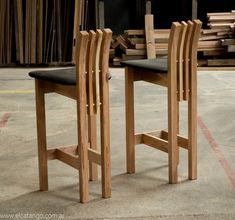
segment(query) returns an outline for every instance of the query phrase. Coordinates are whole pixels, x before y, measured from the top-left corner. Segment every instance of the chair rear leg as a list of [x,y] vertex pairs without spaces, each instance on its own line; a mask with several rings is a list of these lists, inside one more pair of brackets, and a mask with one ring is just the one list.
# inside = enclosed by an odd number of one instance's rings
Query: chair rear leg
[[197,179],[197,101],[196,88],[196,84],[191,90],[188,103],[188,137],[189,141],[188,158],[188,175],[190,180],[194,180]]
[[87,202],[89,198],[88,173],[89,168],[88,153],[88,122],[87,115],[86,102],[85,89],[84,85],[85,83],[81,81],[85,79],[83,77],[80,82],[81,83],[80,88],[80,90],[78,96],[79,101],[77,101],[77,122],[78,150],[79,160],[78,158],[79,168],[79,180],[80,198],[80,202],[83,203]]
[[109,108],[109,95],[108,97],[109,91],[108,86],[107,79],[103,79],[103,88],[101,94],[101,102],[102,102],[100,114],[100,122],[101,130],[100,128],[101,134],[101,165],[102,185],[102,197],[105,198],[110,198],[111,196],[111,178],[110,157],[110,129]]
[[131,69],[127,67],[125,69],[125,92],[126,112],[126,159],[127,169],[127,173],[131,173],[129,174],[135,173],[135,145],[134,116],[134,75]]
[[[96,115],[91,115],[89,116],[88,117],[88,121],[89,137],[90,145],[91,149],[96,150],[97,150],[97,137],[96,120]],[[89,164],[89,179],[90,181],[94,181],[98,179],[98,169],[97,164],[94,163],[90,161]]]
[[45,107],[45,100],[44,93],[42,88],[42,84],[39,80],[35,80],[35,86],[36,106],[36,110],[37,126],[37,130],[38,150],[39,172],[39,178],[40,190],[43,191],[47,191],[48,189],[48,178],[47,157],[47,153],[46,128]]
[[79,181],[80,195],[80,199],[81,203],[84,203],[88,201],[89,197],[88,180],[88,144],[80,142],[79,145]]
[[168,87],[168,130],[169,134],[168,143],[168,151],[169,171],[169,183],[177,183],[178,181],[178,163],[179,153],[177,140],[178,126],[178,118],[177,103],[177,99],[176,86],[174,87],[175,83],[172,83],[172,86]]

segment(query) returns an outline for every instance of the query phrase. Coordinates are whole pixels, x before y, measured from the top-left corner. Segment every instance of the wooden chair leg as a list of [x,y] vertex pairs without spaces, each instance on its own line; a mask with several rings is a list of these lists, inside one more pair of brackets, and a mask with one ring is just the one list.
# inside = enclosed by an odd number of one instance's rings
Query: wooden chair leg
[[87,144],[80,142],[79,147],[79,181],[80,195],[80,199],[81,203],[84,203],[88,201],[89,197],[88,180],[88,144]]
[[193,78],[191,81],[191,87],[189,96],[188,107],[188,137],[189,141],[188,158],[188,175],[190,180],[198,179],[197,178],[197,101],[196,74],[194,74]]
[[[97,138],[96,119],[96,115],[90,115],[92,116],[88,116],[88,121],[89,139],[91,149],[96,150],[97,150]],[[97,164],[94,163],[90,161],[89,164],[89,179],[90,181],[94,181],[98,179],[98,169]]]
[[178,161],[179,153],[177,141],[177,130],[178,128],[177,123],[178,119],[177,102],[176,83],[173,82],[168,88],[168,130],[169,134],[168,143],[168,150],[169,170],[169,183],[177,183],[178,181]]
[[126,112],[126,159],[127,169],[127,173],[135,173],[135,145],[134,116],[134,75],[131,69],[127,67],[125,69],[125,92]]
[[45,108],[45,101],[44,94],[43,90],[41,86],[41,82],[39,80],[35,80],[35,86],[36,106],[37,127],[38,152],[39,170],[39,178],[40,190],[43,191],[47,191],[48,189],[48,177],[47,158],[47,150],[46,133],[46,129]]
[[101,93],[101,100],[102,106],[101,104],[100,118],[100,122],[101,130],[100,128],[101,134],[101,156],[102,186],[102,197],[105,198],[110,198],[111,196],[111,178],[110,157],[110,129],[109,108],[109,98],[108,93],[109,95],[109,90],[106,76],[102,76],[103,86]]
[[80,100],[77,103],[77,123],[78,145],[79,165],[79,177],[80,199],[81,203],[83,203],[87,202],[89,197],[88,176],[89,163],[88,158],[88,138],[87,125],[88,127],[87,118],[86,100],[85,87],[84,88],[85,83],[82,80],[86,79],[81,77],[81,82],[80,80],[81,85],[78,99]]

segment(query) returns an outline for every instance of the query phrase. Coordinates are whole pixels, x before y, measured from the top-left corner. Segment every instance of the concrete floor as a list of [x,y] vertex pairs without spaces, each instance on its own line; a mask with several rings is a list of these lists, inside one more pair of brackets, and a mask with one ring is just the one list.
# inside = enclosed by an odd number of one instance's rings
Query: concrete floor
[[[141,145],[137,147],[136,152],[137,163],[136,174],[131,175],[125,174],[125,133],[124,100],[124,69],[110,69],[113,77],[110,82],[111,120],[112,199],[101,199],[101,186],[100,181],[90,182],[90,202],[86,204],[79,204],[78,177],[77,171],[57,161],[49,161],[49,192],[38,192],[38,177],[34,91],[34,81],[26,75],[31,69],[19,69],[1,68],[0,73],[0,191],[0,219],[10,219],[9,215],[4,218],[2,215],[14,214],[15,219],[27,214],[41,215],[45,219],[46,214],[54,214],[53,219],[58,219],[60,214],[62,219],[129,219],[192,220],[230,220],[235,219],[235,152],[234,148],[235,138],[235,71],[212,72],[206,71],[198,73],[198,102],[199,108],[198,125],[198,167],[199,173],[198,180],[194,181],[187,180],[187,155],[185,150],[181,150],[179,172],[179,184],[172,185],[168,184],[167,155],[151,148]],[[75,102],[59,96],[49,94],[46,99],[48,123],[48,146],[53,147],[60,145],[76,143],[76,125]],[[137,131],[166,128],[166,89],[141,82],[137,82],[136,87],[136,119]],[[181,117],[181,133],[186,134],[186,117]],[[185,103],[181,108],[181,113],[186,114]]]

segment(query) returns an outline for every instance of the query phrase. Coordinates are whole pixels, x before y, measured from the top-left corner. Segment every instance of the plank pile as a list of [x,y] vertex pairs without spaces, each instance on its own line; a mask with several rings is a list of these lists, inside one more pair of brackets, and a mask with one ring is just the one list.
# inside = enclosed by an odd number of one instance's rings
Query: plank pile
[[[111,46],[115,51],[117,56],[113,59],[113,65],[120,65],[120,61],[122,60],[139,59],[145,59],[147,54],[146,51],[146,45],[145,34],[144,30],[126,30],[123,34],[116,37],[114,39],[111,45]],[[170,30],[168,29],[155,29],[154,32],[155,46],[156,52],[156,56],[162,56],[167,55],[167,46],[169,35]]]
[[0,65],[15,63],[22,64],[46,64],[56,62],[60,63],[67,62],[71,62],[73,39],[73,27],[74,1],[58,0],[49,1],[39,0],[0,0],[0,29],[1,33],[0,44]]
[[[208,22],[209,29],[203,29],[201,35],[198,47],[199,57],[199,65],[210,66],[235,66],[235,12],[229,12],[225,13],[208,13]],[[137,59],[146,59],[146,47],[145,34],[144,30],[126,30],[123,34],[116,37],[113,42],[111,46],[115,51],[115,55],[116,55],[113,59],[113,65],[116,66],[120,65],[120,61],[124,60]],[[154,32],[155,44],[156,52],[156,56],[162,56],[167,55],[167,45],[169,34],[169,29],[155,29]]]
[[199,45],[198,51],[202,54],[202,58],[207,62],[204,63],[208,66],[235,66],[235,12],[229,12],[225,13],[207,13],[208,19],[208,24],[207,24],[210,29],[203,29],[200,40]]

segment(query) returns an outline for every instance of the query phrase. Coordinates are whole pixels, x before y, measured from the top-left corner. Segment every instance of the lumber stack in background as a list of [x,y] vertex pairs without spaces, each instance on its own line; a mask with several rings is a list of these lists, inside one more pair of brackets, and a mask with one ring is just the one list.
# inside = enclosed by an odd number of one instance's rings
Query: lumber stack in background
[[[116,66],[120,65],[120,61],[124,60],[137,59],[145,59],[147,56],[146,48],[145,31],[143,30],[125,30],[123,34],[113,38],[115,39],[113,41],[111,44],[111,48],[116,51],[115,52],[115,56],[116,55],[113,59],[113,65]],[[170,30],[168,29],[156,29],[155,31],[154,29],[155,48],[156,56],[163,56],[167,55],[167,52],[168,48],[167,48]]]
[[[96,0],[92,3],[87,0],[53,0],[49,1],[45,0],[0,0],[0,66],[4,66],[12,64],[33,65],[43,64],[64,65],[73,63],[73,47],[75,44],[76,31],[86,29],[93,29],[104,26],[104,18],[103,7],[104,1],[100,1]],[[235,11],[230,12],[216,13],[208,13],[208,28],[202,30],[198,48],[199,66],[235,66]],[[145,30],[127,30],[119,36],[114,36],[111,44],[110,59],[114,66],[119,66],[121,60],[138,59],[146,59],[146,53]],[[154,35],[155,41],[156,57],[167,56],[167,46],[169,35],[169,29],[154,29]],[[76,3],[80,7],[75,7]],[[89,16],[92,14],[97,16]]]
[[200,40],[199,45],[198,51],[202,52],[201,53],[201,57],[205,60],[204,64],[207,66],[235,66],[235,12],[225,12],[221,13],[207,13],[208,20],[208,24],[209,29],[203,29]]
[[[199,66],[235,66],[235,12],[227,12],[225,13],[208,13],[208,29],[203,29],[199,41],[198,50]],[[113,66],[119,66],[122,60],[139,59],[146,59],[146,47],[145,34],[144,30],[126,30],[123,34],[116,37],[114,39],[111,46],[115,51],[113,59]],[[155,29],[154,32],[155,43],[156,53],[156,57],[165,56],[167,55],[167,44],[169,36],[169,29]]]

